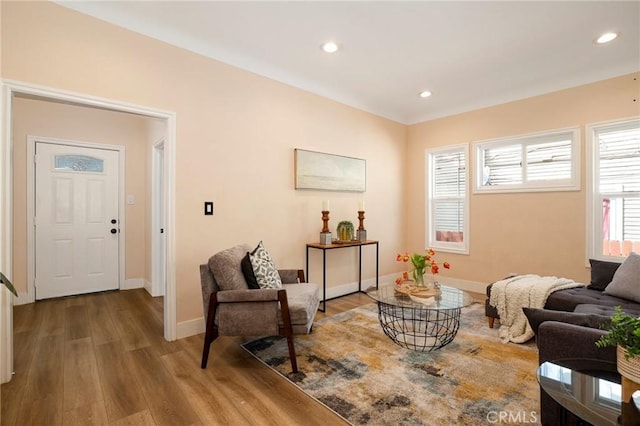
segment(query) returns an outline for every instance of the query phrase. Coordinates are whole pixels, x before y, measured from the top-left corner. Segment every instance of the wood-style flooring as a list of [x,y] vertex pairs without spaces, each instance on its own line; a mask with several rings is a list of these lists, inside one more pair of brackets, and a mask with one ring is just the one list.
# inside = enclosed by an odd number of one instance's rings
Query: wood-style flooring
[[[12,381],[1,386],[1,426],[46,425],[333,425],[345,425],[344,421],[248,354],[239,346],[243,339],[235,337],[222,337],[213,342],[207,370],[200,369],[203,334],[167,343],[163,337],[163,317],[162,298],[152,298],[143,289],[86,295],[44,301],[14,307],[14,375]],[[327,302],[327,313],[317,313],[317,319],[372,302],[365,294],[355,294]]]

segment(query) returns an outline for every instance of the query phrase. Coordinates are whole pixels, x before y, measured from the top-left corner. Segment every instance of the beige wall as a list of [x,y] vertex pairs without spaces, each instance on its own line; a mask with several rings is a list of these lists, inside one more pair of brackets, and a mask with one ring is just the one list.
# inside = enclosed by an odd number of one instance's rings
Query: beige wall
[[27,136],[37,136],[83,142],[125,146],[125,194],[135,195],[135,205],[125,205],[126,240],[125,245],[125,279],[150,279],[144,268],[150,253],[145,240],[147,216],[146,200],[147,150],[146,146],[148,119],[136,115],[17,97],[13,100],[13,127],[14,203],[13,207],[14,223],[14,282],[19,292],[26,292],[27,266],[27,217],[26,213],[27,205]]
[[[341,219],[355,219],[358,202],[364,198],[367,206],[366,226],[371,238],[380,240],[380,275],[390,274],[400,269],[394,259],[399,250],[422,250],[424,243],[424,150],[429,148],[580,125],[584,144],[584,124],[638,115],[638,82],[626,76],[568,90],[410,126],[398,124],[105,23],[49,3],[2,2],[2,77],[175,112],[177,116],[176,215],[176,258],[179,323],[202,316],[198,268],[212,253],[238,243],[264,241],[279,267],[304,267],[306,242],[316,241],[321,226],[320,211],[323,199],[331,199],[331,228]],[[589,277],[585,264],[586,197],[584,148],[583,144],[581,167],[582,190],[573,192],[471,195],[470,255],[443,255],[454,267],[446,276],[487,283],[511,272],[561,275],[584,281]],[[367,193],[359,194],[293,190],[293,148],[301,148],[367,159]],[[339,250],[328,254],[328,282],[338,285],[357,279],[355,250]],[[216,215],[203,217],[203,200],[215,202]],[[313,253],[312,270],[319,271],[319,253]],[[372,253],[365,250],[365,266],[371,262]],[[365,278],[372,277],[373,271],[365,270]]]
[[[306,242],[317,241],[321,227],[320,212],[323,199],[331,199],[332,228],[342,219],[355,219],[359,200],[365,199],[368,210],[366,224],[370,238],[380,240],[380,274],[389,274],[397,269],[394,253],[404,247],[403,164],[406,153],[406,126],[401,125],[102,22],[50,3],[30,2],[2,2],[2,77],[6,78],[176,112],[177,116],[176,175],[176,230],[176,257],[178,322],[202,317],[198,265],[215,252],[241,242],[256,243],[263,239],[278,267],[304,267]],[[367,159],[367,193],[360,194],[294,190],[293,183],[293,148],[301,148]],[[355,249],[330,252],[328,276],[330,283],[339,284],[355,281],[357,277]],[[215,201],[215,216],[203,216],[204,200]],[[363,274],[367,279],[374,274],[372,267]],[[319,272],[315,254],[311,265]],[[366,253],[365,266],[373,255]]]
[[[408,245],[416,250],[423,246],[425,230],[424,165],[425,149],[463,143],[470,143],[470,157],[474,157],[471,143],[475,141],[577,126],[581,132],[581,190],[569,192],[494,194],[470,194],[470,255],[446,255],[453,266],[452,275],[463,279],[489,282],[500,278],[511,272],[562,276],[585,282],[589,281],[589,271],[586,267],[586,190],[585,125],[592,123],[640,115],[640,93],[639,74],[633,74],[588,85],[410,126],[407,168],[409,173],[408,193],[416,195],[408,199]],[[475,169],[472,161],[470,167],[472,177]]]

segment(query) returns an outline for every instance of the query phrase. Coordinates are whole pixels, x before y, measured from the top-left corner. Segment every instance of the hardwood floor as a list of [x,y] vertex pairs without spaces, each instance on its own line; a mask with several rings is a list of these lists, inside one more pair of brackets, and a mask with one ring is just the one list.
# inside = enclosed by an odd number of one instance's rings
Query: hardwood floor
[[[163,340],[163,319],[162,298],[152,298],[143,289],[78,296],[45,301],[14,307],[14,376],[11,382],[1,385],[1,422],[2,426],[19,425],[254,425],[343,425],[347,423],[241,349],[242,338],[222,337],[213,342],[208,369],[200,369],[203,334],[171,342]],[[363,294],[355,294],[327,302],[327,312],[316,314],[318,319],[370,303],[371,299]]]

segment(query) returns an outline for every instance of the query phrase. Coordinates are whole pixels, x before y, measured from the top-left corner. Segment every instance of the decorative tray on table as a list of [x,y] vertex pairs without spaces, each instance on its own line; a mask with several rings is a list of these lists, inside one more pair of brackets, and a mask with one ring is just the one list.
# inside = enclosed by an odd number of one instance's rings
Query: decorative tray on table
[[424,287],[417,286],[414,284],[406,284],[402,284],[394,287],[394,292],[397,294],[414,297],[427,298],[437,296],[441,294],[441,290],[433,286],[428,288]]

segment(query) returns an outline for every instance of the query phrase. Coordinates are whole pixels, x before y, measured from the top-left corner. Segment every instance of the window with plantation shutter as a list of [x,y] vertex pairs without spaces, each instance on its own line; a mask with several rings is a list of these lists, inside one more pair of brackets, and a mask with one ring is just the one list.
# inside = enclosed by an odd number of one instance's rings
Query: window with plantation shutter
[[640,119],[634,119],[587,127],[589,158],[593,168],[589,189],[590,218],[589,224],[590,257],[606,260],[620,260],[633,251],[640,253]]
[[426,222],[427,234],[427,247],[436,248],[446,251],[468,253],[468,193],[467,189],[468,151],[467,145],[461,145],[442,149],[428,150],[426,158],[427,174],[427,218]]
[[579,159],[579,133],[578,128],[533,134],[475,143],[477,170],[474,187],[476,192],[513,192],[575,190],[579,189],[578,163]]

